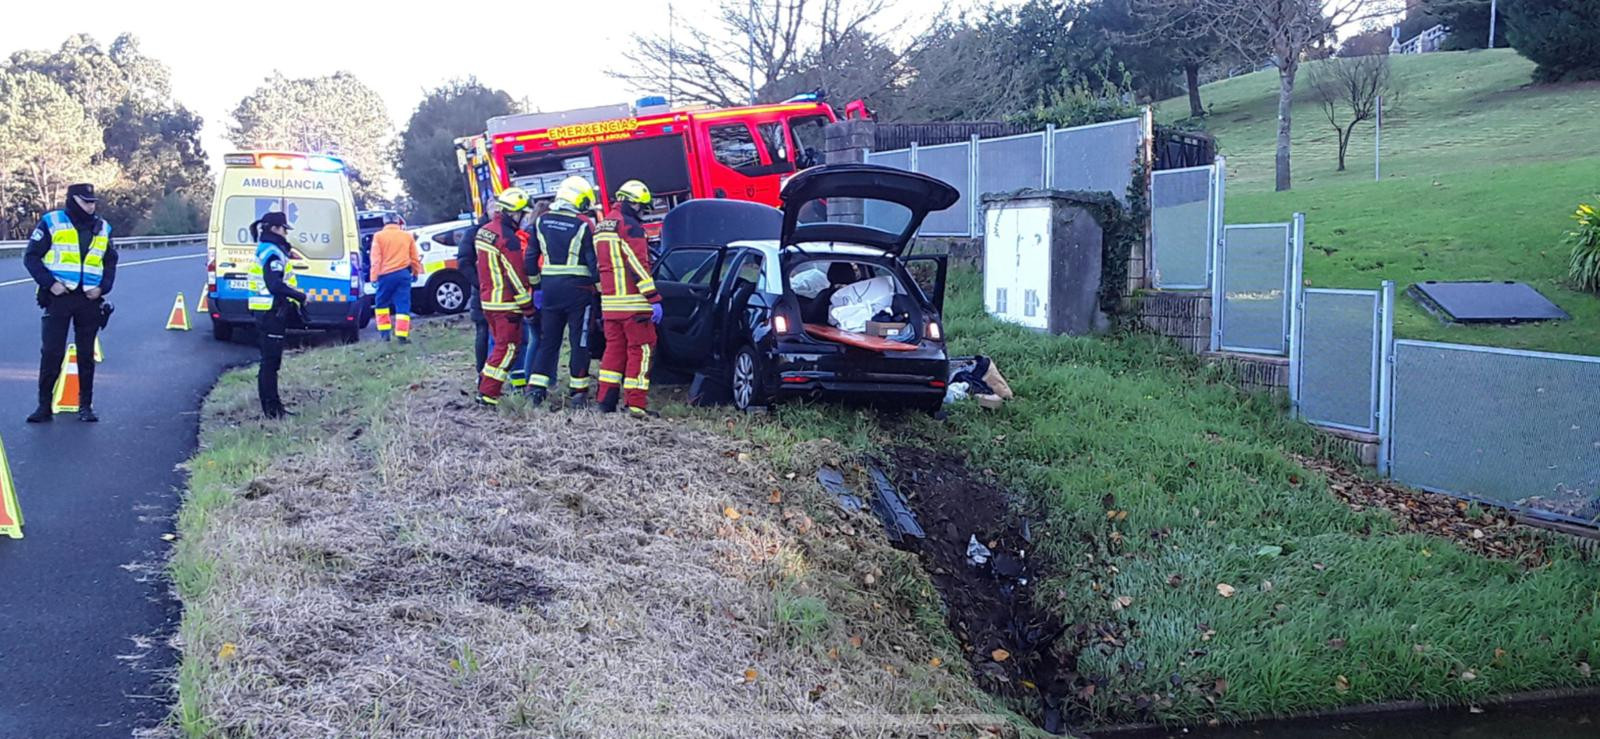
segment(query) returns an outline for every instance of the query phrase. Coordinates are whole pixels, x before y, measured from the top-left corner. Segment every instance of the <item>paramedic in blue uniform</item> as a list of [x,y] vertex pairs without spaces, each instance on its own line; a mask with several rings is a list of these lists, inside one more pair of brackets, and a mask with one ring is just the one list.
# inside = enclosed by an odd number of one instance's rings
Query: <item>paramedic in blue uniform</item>
[[112,289],[116,274],[117,252],[111,238],[111,226],[96,215],[97,201],[93,184],[81,183],[68,186],[64,208],[46,213],[31,234],[24,255],[24,266],[38,285],[37,302],[44,309],[37,409],[25,419],[30,423],[50,422],[53,417],[53,392],[65,358],[68,328],[72,328],[77,357],[80,392],[79,419],[88,423],[99,420],[93,409],[95,361],[93,347],[101,323],[105,297]]

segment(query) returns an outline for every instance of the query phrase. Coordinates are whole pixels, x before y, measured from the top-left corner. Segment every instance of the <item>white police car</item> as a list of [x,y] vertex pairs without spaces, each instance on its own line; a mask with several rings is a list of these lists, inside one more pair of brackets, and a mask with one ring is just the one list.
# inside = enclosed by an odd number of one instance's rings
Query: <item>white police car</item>
[[469,218],[409,229],[417,241],[424,271],[414,279],[412,290],[413,311],[423,315],[435,313],[454,314],[467,310],[469,294],[468,280],[460,270],[456,258],[458,246],[474,224]]

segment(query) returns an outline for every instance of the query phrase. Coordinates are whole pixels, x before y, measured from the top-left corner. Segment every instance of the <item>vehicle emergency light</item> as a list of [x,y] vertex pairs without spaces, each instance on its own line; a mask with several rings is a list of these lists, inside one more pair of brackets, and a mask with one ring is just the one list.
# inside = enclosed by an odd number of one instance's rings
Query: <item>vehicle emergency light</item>
[[256,159],[254,154],[250,153],[237,153],[233,154],[227,154],[223,157],[225,166],[233,166],[252,167],[256,165]]

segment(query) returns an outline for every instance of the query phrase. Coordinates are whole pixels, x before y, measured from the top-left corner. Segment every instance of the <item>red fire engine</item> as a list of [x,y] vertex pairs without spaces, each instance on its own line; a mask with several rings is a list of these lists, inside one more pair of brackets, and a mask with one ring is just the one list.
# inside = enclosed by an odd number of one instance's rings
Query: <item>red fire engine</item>
[[[838,118],[833,108],[816,95],[802,95],[781,103],[720,109],[670,110],[662,98],[644,98],[638,103],[551,113],[530,113],[489,119],[486,134],[457,140],[458,158],[477,216],[498,192],[512,186],[523,188],[534,198],[552,197],[561,180],[576,173],[594,182],[607,208],[614,190],[628,179],[641,179],[655,195],[658,214],[690,198],[729,198],[777,205],[781,182],[788,174],[823,162],[824,128]],[[865,105],[855,101],[845,108],[848,115],[866,115]]]

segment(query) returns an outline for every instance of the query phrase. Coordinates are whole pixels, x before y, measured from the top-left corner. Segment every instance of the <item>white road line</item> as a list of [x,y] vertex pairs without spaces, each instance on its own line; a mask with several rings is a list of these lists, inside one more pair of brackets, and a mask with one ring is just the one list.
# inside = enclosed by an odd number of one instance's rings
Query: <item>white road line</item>
[[[202,258],[207,257],[206,253],[202,253],[163,257],[127,262],[118,261],[118,268],[186,259]],[[0,282],[0,287],[5,287],[23,284],[31,284],[35,281],[30,277]]]

